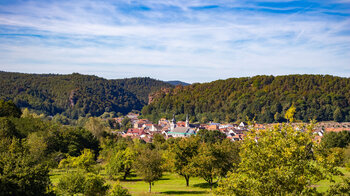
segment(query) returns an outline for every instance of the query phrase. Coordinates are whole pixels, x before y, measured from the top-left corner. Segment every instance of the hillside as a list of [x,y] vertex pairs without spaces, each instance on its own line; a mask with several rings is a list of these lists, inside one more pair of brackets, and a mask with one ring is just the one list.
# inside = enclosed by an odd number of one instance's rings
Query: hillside
[[296,108],[295,118],[305,122],[315,118],[318,121],[326,121],[330,120],[341,121],[350,121],[350,78],[344,78],[325,75],[288,75],[286,76],[260,76],[240,78],[233,78],[225,80],[218,80],[213,82],[200,84],[194,84],[187,86],[178,86],[174,89],[157,92],[151,104],[143,108],[142,112],[144,116],[154,120],[164,116],[170,117],[174,113],[178,115],[179,119],[183,119],[185,114],[189,114],[192,121],[198,121],[202,122],[213,121],[218,121],[233,122],[237,120],[244,120],[248,117],[262,123],[283,122],[285,112],[293,103]]
[[0,72],[0,99],[9,100],[13,100],[15,104],[21,107],[26,107],[35,111],[49,115],[53,115],[60,113],[75,119],[79,117],[88,115],[97,116],[107,112],[119,112],[124,114],[134,110],[141,110],[143,106],[147,104],[149,93],[165,87],[169,88],[173,86],[161,81],[148,78],[136,78],[113,80],[108,80],[95,76],[83,75],[76,73],[68,75],[42,74],[28,74],[4,72]]

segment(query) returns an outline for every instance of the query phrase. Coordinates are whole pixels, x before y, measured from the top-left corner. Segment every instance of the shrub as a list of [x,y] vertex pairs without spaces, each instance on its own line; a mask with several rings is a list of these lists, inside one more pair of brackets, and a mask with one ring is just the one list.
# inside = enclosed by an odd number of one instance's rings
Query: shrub
[[131,195],[126,188],[123,188],[119,183],[119,181],[117,184],[113,185],[112,190],[111,188],[108,195],[111,196],[131,196]]
[[100,176],[93,173],[87,173],[80,171],[75,171],[73,172],[69,172],[61,178],[57,186],[57,193],[62,195],[67,194],[73,195],[76,194],[83,194],[88,196],[97,195],[95,196],[101,195],[105,195],[109,188],[109,186],[105,184],[105,180]]
[[94,174],[92,173],[88,173],[85,178],[84,189],[84,195],[89,196],[93,196],[106,195],[107,190],[109,189],[109,185],[105,185],[105,180],[99,175]]
[[82,193],[84,192],[84,183],[85,179],[84,174],[83,172],[69,172],[60,179],[59,182],[57,186],[57,191],[59,194],[63,194],[65,193],[73,195],[73,194]]

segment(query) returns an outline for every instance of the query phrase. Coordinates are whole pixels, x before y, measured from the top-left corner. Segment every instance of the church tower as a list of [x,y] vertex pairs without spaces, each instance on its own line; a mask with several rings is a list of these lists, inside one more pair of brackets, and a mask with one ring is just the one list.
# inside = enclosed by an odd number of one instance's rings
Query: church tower
[[186,119],[186,123],[185,127],[190,127],[189,122],[188,114],[187,113]]
[[170,130],[173,131],[175,129],[176,125],[175,113],[174,115],[173,113],[173,119],[171,121],[170,126]]

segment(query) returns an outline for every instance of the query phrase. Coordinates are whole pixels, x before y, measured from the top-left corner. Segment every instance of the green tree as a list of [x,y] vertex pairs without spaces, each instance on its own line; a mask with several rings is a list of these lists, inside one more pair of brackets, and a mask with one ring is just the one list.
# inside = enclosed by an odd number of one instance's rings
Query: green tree
[[9,119],[4,117],[0,117],[0,139],[8,137],[9,138],[16,137],[16,138],[20,137],[20,134],[17,130],[13,122]]
[[217,190],[217,194],[232,195],[290,195],[288,194],[298,195],[315,193],[316,189],[311,187],[311,183],[314,183],[322,179],[329,178],[336,173],[334,156],[329,156],[325,149],[317,145],[313,141],[312,128],[300,127],[303,131],[295,130],[293,125],[278,125],[273,128],[264,130],[253,130],[246,136],[242,145],[240,153],[241,161],[238,166],[237,170],[229,174],[225,180],[220,184]]
[[84,193],[85,173],[82,172],[82,171],[79,171],[75,172],[69,172],[64,175],[60,178],[58,183],[57,186],[57,193],[64,195],[63,194],[73,195],[79,193]]
[[294,107],[294,103],[286,112],[285,115],[285,119],[289,120],[288,121],[288,122],[293,123],[295,121],[294,117],[296,110],[295,105]]
[[81,155],[77,157],[73,157],[69,156],[65,159],[61,160],[60,165],[59,163],[59,168],[78,168],[83,169],[86,171],[92,171],[93,167],[96,163],[96,162],[94,159],[95,155],[93,153],[90,149],[84,149],[81,154]]
[[85,127],[88,130],[98,139],[100,139],[103,135],[105,131],[105,126],[102,124],[100,119],[96,117],[90,117],[88,121],[86,122]]
[[217,130],[211,131],[204,129],[197,132],[196,136],[199,137],[202,142],[209,143],[215,143],[223,141],[226,137],[226,134],[223,133]]
[[94,174],[95,173],[88,173],[85,175],[84,190],[84,195],[89,196],[101,196],[106,195],[107,192],[109,188],[109,187],[110,186],[105,184],[105,180],[102,176]]
[[6,147],[2,146],[2,150],[0,153],[0,195],[23,195],[27,196],[44,195],[49,194],[48,190],[50,189],[51,183],[49,177],[49,171],[48,167],[43,164],[36,162],[36,160],[33,160],[28,151],[21,143],[19,139],[12,139],[10,145]]
[[226,176],[228,171],[234,168],[232,167],[239,162],[238,149],[237,143],[233,143],[227,139],[221,142],[213,143],[215,144],[209,143],[202,143],[199,149],[198,154],[193,160],[193,166],[196,171],[197,175],[201,176],[204,180],[208,182],[212,190],[213,185],[218,182],[221,178]]
[[0,117],[11,117],[20,118],[22,113],[20,109],[11,101],[8,101],[0,100]]
[[109,186],[105,184],[105,182],[104,178],[99,175],[92,173],[86,173],[82,171],[72,171],[74,172],[69,172],[62,176],[59,181],[57,185],[57,193],[64,195],[69,194],[67,195],[82,194],[89,196],[99,196],[106,195],[107,192],[109,188]]
[[132,166],[133,166],[136,155],[136,153],[129,147],[128,147],[124,150],[120,150],[118,151],[113,155],[112,156],[108,163],[106,167],[106,172],[111,176],[113,176],[119,173],[123,173],[123,179],[126,180],[126,177],[130,175],[131,173]]
[[174,168],[175,172],[184,177],[186,181],[186,186],[189,186],[189,181],[190,177],[195,175],[195,171],[193,163],[193,158],[198,155],[199,143],[199,137],[193,137],[195,136],[187,138],[183,138],[178,142],[176,143],[173,149],[174,155],[175,153],[174,160]]
[[162,147],[166,140],[165,139],[163,135],[159,133],[155,133],[153,136],[152,142],[156,147],[157,148],[159,149],[162,148]]
[[333,116],[334,121],[338,122],[342,122],[344,119],[343,115],[339,107],[336,107],[338,108],[334,111]]
[[44,139],[44,137],[42,137],[37,133],[39,132],[36,132],[29,134],[27,138],[26,139],[26,144],[32,157],[36,160],[42,160],[45,156],[47,148],[47,144]]
[[151,188],[153,183],[158,180],[162,177],[162,162],[163,162],[162,158],[160,154],[157,150],[151,150],[147,148],[141,151],[139,156],[137,157],[134,165],[137,172],[142,178],[145,182],[149,183],[149,192],[151,192]]
[[326,132],[322,138],[321,143],[323,145],[327,148],[333,148],[337,147],[344,148],[349,144],[350,144],[350,132],[348,131],[342,131],[340,132]]
[[131,122],[130,118],[126,117],[121,121],[121,129],[124,130],[128,130],[126,129],[131,128]]

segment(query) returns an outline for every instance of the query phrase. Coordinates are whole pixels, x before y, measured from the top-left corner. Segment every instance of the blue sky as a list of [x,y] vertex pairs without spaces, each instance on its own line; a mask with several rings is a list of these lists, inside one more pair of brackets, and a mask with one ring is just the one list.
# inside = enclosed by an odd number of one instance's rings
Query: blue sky
[[229,1],[151,0],[119,0],[109,1],[87,0],[0,0],[0,70],[31,73],[58,73],[65,74],[74,72],[97,75],[109,79],[145,76],[165,80],[180,80],[188,82],[205,82],[233,77],[261,75],[310,74],[327,74],[350,77],[350,0],[299,1],[283,0],[233,0]]

